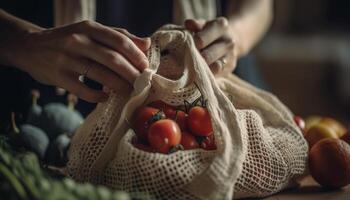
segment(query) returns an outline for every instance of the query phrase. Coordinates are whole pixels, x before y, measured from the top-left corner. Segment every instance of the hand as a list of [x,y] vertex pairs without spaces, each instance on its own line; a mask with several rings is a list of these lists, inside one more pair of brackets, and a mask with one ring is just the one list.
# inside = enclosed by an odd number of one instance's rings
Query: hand
[[190,31],[194,32],[194,36],[193,36],[196,46],[214,74],[215,75],[220,75],[226,73],[231,73],[235,69],[236,65],[237,57],[237,53],[235,48],[235,44],[231,35],[227,19],[223,17],[220,17],[216,19],[211,21],[198,20],[190,19],[185,21],[185,27]]
[[107,87],[112,89],[117,87],[119,76],[131,83],[148,66],[148,62],[147,58],[143,52],[149,48],[151,41],[147,38],[140,38],[133,35],[122,29],[113,29],[92,21],[85,21],[63,27],[48,29],[35,32],[26,33],[16,37],[14,41],[7,46],[6,50],[12,54],[11,64],[29,73],[33,78],[42,83],[61,87],[89,102],[99,102],[107,100],[108,94],[102,91],[94,90],[88,87],[78,80],[79,75],[85,75],[89,78],[98,82]]

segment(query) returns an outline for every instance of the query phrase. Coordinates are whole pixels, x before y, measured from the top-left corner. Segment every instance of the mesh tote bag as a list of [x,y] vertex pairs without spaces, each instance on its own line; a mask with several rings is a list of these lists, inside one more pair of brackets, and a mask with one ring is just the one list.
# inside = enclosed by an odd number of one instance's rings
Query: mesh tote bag
[[[225,77],[215,78],[207,65],[195,47],[191,34],[179,27],[171,26],[166,26],[154,33],[151,38],[152,44],[148,54],[150,65],[137,79],[132,87],[125,81],[120,78],[119,89],[110,92],[110,97],[107,102],[98,104],[94,111],[88,116],[84,123],[77,131],[72,141],[69,153],[69,161],[66,168],[69,175],[77,181],[102,184],[115,189],[131,192],[147,192],[158,199],[229,199],[249,197],[263,197],[277,192],[292,185],[298,177],[305,173],[308,147],[300,131],[294,123],[291,112],[274,96],[256,88],[241,80],[234,75],[228,73]],[[217,147],[213,152],[199,149],[180,151],[170,154],[150,153],[135,148],[131,143],[134,133],[127,123],[137,108],[155,100],[161,100],[171,105],[177,106],[183,104],[184,100],[192,102],[201,95],[207,100],[207,108],[210,114]]]

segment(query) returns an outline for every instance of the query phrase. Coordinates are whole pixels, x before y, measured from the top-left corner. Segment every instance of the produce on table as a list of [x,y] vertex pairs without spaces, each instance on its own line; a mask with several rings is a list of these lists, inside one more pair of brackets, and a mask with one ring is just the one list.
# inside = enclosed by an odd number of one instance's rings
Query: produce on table
[[46,163],[49,164],[56,166],[65,166],[68,160],[67,153],[70,143],[71,139],[66,135],[68,134],[62,134],[55,138],[55,140],[51,142],[46,152],[45,159]]
[[10,134],[11,139],[13,144],[19,147],[23,147],[30,151],[36,153],[39,158],[43,159],[48,147],[49,143],[49,139],[45,133],[44,131],[39,128],[29,124],[24,124],[20,126],[20,128],[17,127],[15,120],[15,114],[11,112],[11,118],[12,130]]
[[42,107],[37,104],[37,100],[38,100],[40,96],[40,92],[37,90],[33,90],[31,91],[32,99],[32,104],[29,109],[27,117],[27,122],[28,124],[37,125],[39,123],[39,119],[42,112]]
[[[167,154],[180,150],[187,150],[201,148],[205,150],[216,150],[216,145],[214,137],[209,113],[205,107],[205,103],[201,97],[191,104],[187,102],[182,105],[177,107],[171,106],[160,100],[152,102],[146,106],[142,106],[135,111],[132,124],[131,125],[135,132],[136,137],[131,143],[138,149],[148,152],[155,152]],[[203,106],[197,105],[200,100]],[[180,110],[185,108],[185,110]]]
[[350,145],[343,141],[339,139],[330,138],[326,138],[316,143],[311,149],[309,153],[309,166],[310,172],[313,178],[321,185],[325,187],[332,188],[340,188],[345,186],[350,183]]
[[68,102],[69,100],[68,107],[60,103],[51,103],[46,105],[43,109],[38,126],[46,132],[51,140],[55,139],[59,135],[62,133],[66,133],[70,136],[72,136],[78,127],[82,124],[83,120],[82,115],[78,111],[74,110],[74,106],[73,105],[77,102],[71,102],[75,99],[72,95],[68,95]]
[[340,188],[350,184],[350,133],[343,124],[333,118],[317,116],[312,116],[305,119],[306,124],[304,137],[308,141],[310,149],[309,154],[309,170],[312,177],[322,186],[329,188]]
[[319,123],[325,124],[329,126],[334,130],[335,130],[336,133],[338,137],[340,137],[344,135],[347,131],[347,130],[343,124],[336,120],[332,118],[328,117],[326,117],[322,118],[319,122]]
[[56,200],[63,199],[86,200],[129,200],[133,199],[148,200],[153,199],[151,196],[145,193],[135,193],[131,194],[121,191],[111,190],[103,186],[95,186],[89,183],[78,183],[69,178],[63,178],[62,176],[54,178],[50,177],[48,173],[41,167],[35,154],[26,152],[19,152],[6,142],[10,139],[0,133],[0,198],[8,200],[15,199],[22,199],[41,200],[45,199]]
[[305,135],[305,139],[308,141],[309,145],[310,148],[319,141],[325,138],[338,138],[338,136],[335,130],[331,127],[325,124],[319,123],[310,128]]
[[25,148],[37,154],[40,159],[43,159],[48,148],[49,144],[49,139],[45,133],[44,132],[44,131],[37,127],[33,126],[29,124],[25,124],[21,126],[20,125],[20,130],[19,135],[20,143],[22,143]]
[[315,115],[314,115],[307,117],[305,120],[305,131],[307,132],[309,128],[310,128],[314,125],[318,123],[322,118],[322,117]]
[[344,125],[338,121],[332,118],[328,117],[309,117],[307,122],[306,120],[306,126],[307,128],[305,133],[305,137],[309,144],[310,148],[317,142],[325,138],[339,138],[345,134],[347,130],[346,129]]

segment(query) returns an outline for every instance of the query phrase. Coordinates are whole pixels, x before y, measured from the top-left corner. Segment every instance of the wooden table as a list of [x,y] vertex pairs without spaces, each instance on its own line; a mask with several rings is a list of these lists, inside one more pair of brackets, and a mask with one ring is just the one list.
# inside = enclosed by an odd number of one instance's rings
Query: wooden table
[[266,198],[263,200],[350,200],[350,185],[344,188],[337,190],[327,190],[321,187],[309,176],[300,181],[300,187],[293,189],[287,190],[272,196]]

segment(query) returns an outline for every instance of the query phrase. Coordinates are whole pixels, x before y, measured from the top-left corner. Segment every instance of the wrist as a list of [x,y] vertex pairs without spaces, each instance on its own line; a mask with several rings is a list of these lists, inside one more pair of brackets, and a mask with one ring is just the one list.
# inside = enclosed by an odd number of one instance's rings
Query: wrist
[[15,17],[11,15],[0,9],[0,65],[16,67],[21,68],[22,67],[18,65],[18,61],[21,60],[20,52],[24,51],[22,47],[28,39],[31,34],[35,32],[39,32],[45,29],[31,23]]

